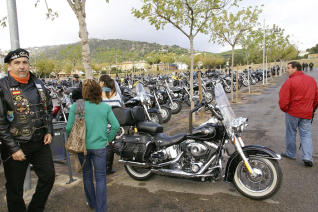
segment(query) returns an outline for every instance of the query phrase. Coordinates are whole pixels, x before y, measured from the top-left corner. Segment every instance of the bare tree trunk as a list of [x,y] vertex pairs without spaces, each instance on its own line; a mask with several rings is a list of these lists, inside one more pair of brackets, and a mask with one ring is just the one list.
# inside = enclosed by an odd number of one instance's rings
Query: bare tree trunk
[[82,57],[85,74],[86,78],[90,79],[92,76],[91,65],[90,50],[88,42],[88,34],[86,22],[86,17],[85,6],[86,0],[67,0],[67,1],[75,14],[77,18],[79,25],[79,37],[81,38],[82,48]]
[[232,57],[231,72],[231,97],[233,103],[234,100],[233,85],[233,79],[234,73],[233,75],[234,71],[234,44],[232,47]]
[[194,107],[193,96],[193,74],[194,58],[194,54],[193,43],[194,37],[192,35],[189,37],[190,43],[190,52],[191,56],[190,71],[190,97],[191,107],[191,111]]

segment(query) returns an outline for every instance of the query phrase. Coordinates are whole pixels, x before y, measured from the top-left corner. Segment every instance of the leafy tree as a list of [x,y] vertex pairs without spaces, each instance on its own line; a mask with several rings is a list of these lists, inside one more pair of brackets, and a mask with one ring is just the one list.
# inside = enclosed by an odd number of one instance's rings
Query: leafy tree
[[[193,45],[194,39],[198,33],[207,33],[208,26],[209,24],[209,20],[213,17],[214,13],[222,9],[229,4],[232,0],[143,0],[143,5],[141,9],[133,9],[132,13],[138,18],[144,19],[148,20],[150,24],[155,26],[157,30],[164,27],[167,23],[172,25],[181,32],[189,39],[190,45],[191,62],[190,71],[190,99],[192,100],[193,94],[193,76],[194,54]],[[194,106],[191,100],[191,108],[195,107]]]
[[204,56],[203,54],[201,61],[202,59],[203,67],[209,69],[214,68],[223,64],[224,64],[224,60],[225,61],[223,57],[221,57],[209,54],[205,54]]
[[72,64],[72,69],[74,72],[75,67],[82,61],[81,46],[79,45],[69,45],[59,51],[59,55],[65,60]]
[[176,59],[177,62],[180,62],[186,64],[190,67],[191,63],[191,56],[187,55],[180,55],[182,56],[178,56]]
[[[212,18],[213,27],[211,30],[211,40],[220,44],[224,46],[226,43],[232,47],[232,58],[231,62],[232,70],[234,70],[234,50],[236,45],[239,44],[241,38],[243,37],[244,33],[249,33],[257,23],[258,19],[258,15],[263,11],[257,7],[254,8],[250,7],[242,9],[235,13],[232,13],[224,9],[221,14]],[[231,85],[231,89],[232,101],[233,99],[233,76],[232,79]]]
[[160,55],[158,53],[152,52],[150,53],[145,56],[145,60],[148,64],[152,65],[155,64],[159,64],[161,62],[160,57]]
[[298,55],[299,52],[295,46],[291,44],[288,44],[282,56],[282,59],[286,61],[296,59]]
[[245,33],[240,40],[240,46],[241,44],[243,51],[244,49],[246,64],[248,65],[250,61],[254,62],[255,63],[256,58],[261,54],[262,44],[262,33],[261,29],[256,29],[258,30],[253,30],[249,33]]
[[100,61],[111,63],[114,64],[123,61],[124,55],[123,57],[123,52],[119,49],[112,48],[110,49],[99,48],[96,53],[95,55],[96,59],[97,57],[99,62]]
[[38,58],[35,63],[36,73],[41,77],[48,76],[52,73],[54,73],[55,65],[54,61],[46,59],[47,58]]
[[306,50],[308,52],[312,54],[318,53],[318,44],[315,45],[315,46]]
[[3,71],[3,72],[7,73],[7,64],[0,64],[0,72]]
[[72,71],[73,69],[74,71],[74,67],[73,64],[69,63],[71,62],[66,62],[64,66],[64,71],[67,73],[71,73]]

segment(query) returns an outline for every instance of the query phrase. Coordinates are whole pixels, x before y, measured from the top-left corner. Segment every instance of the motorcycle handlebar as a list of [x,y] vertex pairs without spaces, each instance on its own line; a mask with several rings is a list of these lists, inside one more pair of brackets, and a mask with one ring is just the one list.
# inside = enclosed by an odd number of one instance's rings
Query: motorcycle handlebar
[[204,106],[204,102],[200,102],[195,108],[190,111],[192,113],[193,113],[197,111],[202,107]]
[[218,120],[222,121],[223,119],[222,115],[218,112],[217,112],[215,107],[212,106],[212,108],[209,104],[208,107],[208,108],[211,112],[213,116],[214,115]]

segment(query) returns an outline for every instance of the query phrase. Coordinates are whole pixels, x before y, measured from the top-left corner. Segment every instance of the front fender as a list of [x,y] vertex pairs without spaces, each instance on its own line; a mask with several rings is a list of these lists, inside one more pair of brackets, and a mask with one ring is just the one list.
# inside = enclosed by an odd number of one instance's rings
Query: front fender
[[166,105],[161,105],[161,108],[165,108],[169,110],[171,110],[171,109],[168,104],[164,104]]
[[150,108],[149,110],[148,108],[148,113],[155,113],[160,114],[160,111],[156,108]]
[[[242,148],[243,151],[246,157],[252,157],[250,156],[264,158],[275,160],[280,160],[281,156],[275,153],[275,152],[268,148],[263,146],[257,145],[250,145]],[[226,167],[224,180],[228,182],[232,182],[234,175],[234,174],[236,167],[242,159],[241,158],[241,157],[237,151],[235,151],[230,157],[227,163]]]

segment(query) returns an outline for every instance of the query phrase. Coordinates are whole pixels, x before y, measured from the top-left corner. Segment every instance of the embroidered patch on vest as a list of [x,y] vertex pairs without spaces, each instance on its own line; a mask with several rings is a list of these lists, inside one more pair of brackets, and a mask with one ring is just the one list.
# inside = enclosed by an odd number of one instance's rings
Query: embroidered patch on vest
[[21,91],[19,90],[17,91],[12,91],[12,95],[21,95]]

